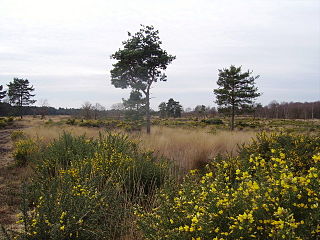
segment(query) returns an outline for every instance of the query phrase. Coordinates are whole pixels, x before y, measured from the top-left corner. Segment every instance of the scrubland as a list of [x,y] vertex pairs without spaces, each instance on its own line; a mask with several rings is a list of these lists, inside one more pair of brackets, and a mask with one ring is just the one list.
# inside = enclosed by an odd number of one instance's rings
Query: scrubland
[[[255,135],[255,132],[251,131],[241,131],[231,132],[227,130],[221,130],[213,134],[209,132],[209,129],[203,128],[198,129],[174,128],[166,126],[154,126],[150,135],[146,134],[145,131],[128,133],[120,129],[114,130],[113,132],[125,134],[134,139],[140,142],[140,146],[146,150],[152,150],[159,156],[163,156],[175,162],[180,167],[188,170],[205,165],[211,159],[218,154],[223,154],[227,153],[232,154],[236,154],[238,145],[249,142]],[[104,128],[94,128],[77,126],[63,125],[45,125],[35,125],[24,130],[24,132],[28,137],[37,138],[41,141],[49,142],[57,138],[65,132],[70,133],[75,136],[80,136],[84,135],[89,138],[98,138],[100,134],[107,132]]]
[[242,121],[237,131],[231,132],[223,125],[211,125],[204,122],[189,121],[179,122],[156,120],[149,136],[138,128],[136,123],[111,121],[76,121],[65,118],[57,118],[49,120],[32,119],[23,119],[26,128],[13,132],[11,136],[14,143],[14,151],[15,167],[33,169],[22,191],[20,213],[17,225],[24,226],[20,233],[7,230],[7,235],[19,239],[196,239],[317,239],[320,232],[320,214],[319,205],[320,143],[318,122],[287,121],[287,125],[281,121]]

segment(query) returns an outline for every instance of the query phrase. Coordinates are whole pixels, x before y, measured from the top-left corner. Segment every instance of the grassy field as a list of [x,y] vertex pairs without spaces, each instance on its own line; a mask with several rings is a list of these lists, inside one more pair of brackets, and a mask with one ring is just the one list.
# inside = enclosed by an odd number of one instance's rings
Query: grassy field
[[[29,117],[13,123],[16,128],[1,130],[7,131],[6,144],[9,150],[0,160],[2,164],[1,193],[8,200],[1,206],[7,216],[0,221],[6,228],[7,238],[26,239],[213,239],[316,239],[320,231],[319,220],[319,154],[320,150],[319,121],[238,119],[236,132],[229,132],[226,119],[205,121],[191,119],[167,120],[155,119],[150,136],[146,134],[140,122],[131,122],[112,120],[72,120],[67,115],[43,119]],[[21,191],[17,190],[23,181],[27,181]],[[10,188],[15,189],[14,198],[10,194]]]
[[[198,166],[205,165],[211,159],[218,154],[224,154],[226,153],[235,154],[238,145],[249,142],[255,135],[255,131],[239,131],[231,132],[227,130],[220,130],[214,134],[210,133],[210,129],[204,128],[174,128],[166,126],[154,126],[150,135],[148,135],[143,131],[135,132],[127,132],[122,129],[116,129],[114,132],[126,134],[130,137],[140,142],[142,147],[146,150],[152,150],[160,156],[163,156],[175,162],[181,168],[189,170]],[[64,132],[68,132],[76,136],[84,135],[89,138],[95,138],[99,137],[99,133],[103,133],[107,131],[102,127],[85,127],[73,125],[60,124],[61,119],[56,119],[50,124],[45,124],[45,121],[34,120],[27,119],[25,125],[31,126],[23,131],[29,137],[34,138],[38,138],[45,142],[49,142],[59,137]],[[54,124],[55,120],[58,124]]]

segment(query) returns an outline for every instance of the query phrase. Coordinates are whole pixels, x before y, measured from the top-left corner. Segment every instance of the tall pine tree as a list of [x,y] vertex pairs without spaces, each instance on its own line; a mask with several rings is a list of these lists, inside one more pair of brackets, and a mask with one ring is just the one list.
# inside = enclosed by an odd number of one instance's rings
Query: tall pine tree
[[123,49],[119,49],[110,57],[117,61],[113,65],[113,69],[110,71],[111,75],[111,83],[117,88],[129,88],[140,92],[144,95],[147,126],[147,133],[150,133],[151,118],[150,111],[150,91],[152,84],[158,81],[166,81],[167,78],[164,72],[169,64],[176,58],[168,53],[160,47],[162,43],[159,36],[159,31],[155,30],[153,26],[147,26],[141,25],[142,27],[139,31],[134,34],[128,33],[129,39],[123,42]]
[[30,84],[28,79],[24,79],[14,78],[13,81],[8,84],[8,95],[10,103],[17,107],[21,118],[22,118],[22,109],[24,106],[28,106],[33,104],[37,101],[32,99],[35,95],[30,93],[34,91],[34,90],[33,86],[28,85]]

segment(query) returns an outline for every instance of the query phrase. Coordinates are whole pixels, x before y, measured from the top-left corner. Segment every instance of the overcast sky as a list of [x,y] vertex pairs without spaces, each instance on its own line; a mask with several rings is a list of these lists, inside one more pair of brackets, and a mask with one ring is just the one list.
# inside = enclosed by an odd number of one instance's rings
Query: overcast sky
[[313,101],[320,100],[320,0],[199,0],[195,1],[183,0],[87,0],[0,0],[0,85],[6,85],[15,77],[28,79],[35,87],[36,99],[47,99],[51,107],[79,107],[86,101],[97,102],[107,107],[128,97],[130,90],[115,89],[110,82],[110,72],[113,61],[109,56],[122,46],[122,41],[126,40],[128,31],[133,33],[139,30],[140,24],[152,25],[159,30],[163,48],[177,57],[167,69],[168,81],[154,84],[152,91],[151,106],[156,109],[160,102],[173,98],[178,101],[186,108],[201,104],[214,106],[214,97],[213,90],[216,86],[218,70],[233,65],[242,65],[244,70],[250,69],[256,74],[261,76],[257,81],[257,86],[263,94],[257,101],[265,105],[273,100],[282,101]]

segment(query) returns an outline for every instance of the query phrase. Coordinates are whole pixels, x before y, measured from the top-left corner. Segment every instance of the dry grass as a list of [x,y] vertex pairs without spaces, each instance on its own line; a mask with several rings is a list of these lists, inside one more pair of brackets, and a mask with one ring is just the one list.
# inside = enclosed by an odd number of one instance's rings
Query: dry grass
[[[147,135],[144,131],[141,133],[135,133],[131,134],[132,137],[140,139],[143,148],[154,150],[158,154],[174,161],[180,167],[187,170],[201,167],[219,153],[236,153],[238,143],[239,144],[249,142],[251,138],[255,136],[255,132],[241,131],[236,131],[232,132],[228,131],[221,131],[215,134],[208,133],[207,129],[189,129],[162,127],[154,126],[152,128],[151,135]],[[45,141],[49,141],[55,139],[65,131],[78,136],[86,134],[86,136],[95,138],[99,136],[99,132],[104,132],[104,129],[100,128],[93,128],[64,125],[45,125],[43,120],[35,119],[27,119],[29,127],[24,130],[25,133],[31,137],[38,137]],[[56,121],[60,119],[60,118],[51,120]]]
[[147,148],[152,149],[164,156],[175,161],[182,168],[187,170],[201,167],[207,163],[211,159],[219,153],[236,153],[237,147],[238,144],[247,143],[255,136],[255,132],[247,132],[237,131],[233,132],[227,131],[221,131],[215,134],[208,133],[205,129],[195,129],[189,130],[177,128],[157,127],[153,127],[151,135],[143,134],[141,136],[142,145]]
[[[90,138],[92,137],[95,138],[99,136],[99,131],[104,131],[103,129],[74,126],[63,124],[55,125],[54,123],[60,122],[62,120],[67,120],[71,116],[50,116],[45,119],[36,118],[30,117],[24,117],[19,123],[25,127],[23,130],[27,136],[34,138],[40,138],[43,142],[48,142],[54,139],[56,139],[65,132],[68,132],[74,135],[78,136],[85,135]],[[53,124],[45,124],[50,118]]]
[[44,141],[47,142],[57,138],[64,132],[68,132],[74,135],[78,136],[85,135],[90,138],[92,137],[95,138],[99,136],[99,131],[103,131],[103,129],[95,128],[91,128],[75,126],[62,125],[60,126],[40,125],[42,126],[34,126],[24,129],[25,134],[31,137],[35,138],[39,138]]

